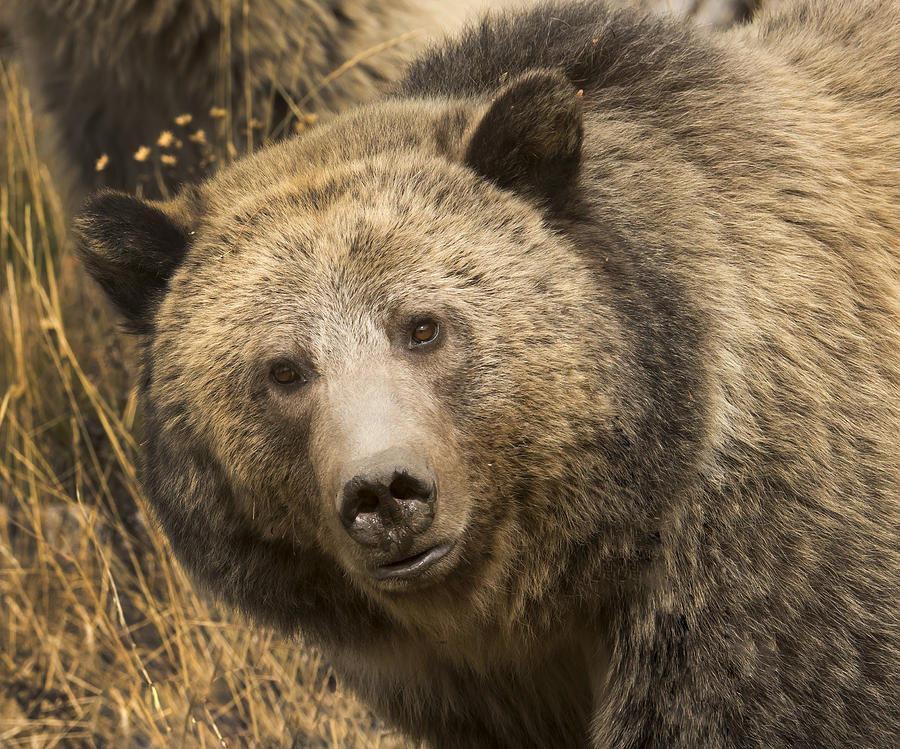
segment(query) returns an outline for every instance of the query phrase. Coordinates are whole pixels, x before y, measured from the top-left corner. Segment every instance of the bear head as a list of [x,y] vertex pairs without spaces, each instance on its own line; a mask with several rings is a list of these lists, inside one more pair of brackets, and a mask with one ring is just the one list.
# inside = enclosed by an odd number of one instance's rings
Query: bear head
[[[583,133],[581,97],[556,71],[536,70],[503,84],[491,100],[390,100],[346,114],[307,136],[270,147],[223,169],[216,177],[163,203],[108,192],[93,197],[77,223],[83,262],[142,342],[140,393],[145,422],[145,482],[147,494],[178,555],[200,580],[256,616],[313,634],[366,632],[397,620],[444,635],[468,622],[523,621],[547,591],[578,587],[575,557],[616,517],[604,503],[604,485],[621,484],[629,427],[617,394],[629,375],[630,348],[621,317],[598,289],[595,249],[576,247],[565,228],[579,211],[578,185]],[[633,506],[621,524],[623,545],[634,534]]]

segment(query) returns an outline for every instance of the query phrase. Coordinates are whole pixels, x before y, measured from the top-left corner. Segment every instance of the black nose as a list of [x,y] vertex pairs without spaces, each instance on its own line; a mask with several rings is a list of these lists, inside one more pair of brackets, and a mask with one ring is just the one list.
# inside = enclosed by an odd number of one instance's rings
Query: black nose
[[349,535],[360,544],[365,546],[403,549],[411,545],[416,535],[425,531],[432,524],[436,494],[433,475],[421,459],[406,450],[393,449],[355,463],[348,472],[352,477],[344,483],[339,499],[339,516]]

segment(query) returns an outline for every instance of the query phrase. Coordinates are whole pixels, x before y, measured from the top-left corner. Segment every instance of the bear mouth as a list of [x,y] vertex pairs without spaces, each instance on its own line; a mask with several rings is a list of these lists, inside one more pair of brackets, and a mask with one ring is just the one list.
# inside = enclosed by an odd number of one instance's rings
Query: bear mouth
[[384,581],[403,580],[409,580],[419,577],[432,568],[436,563],[445,558],[454,547],[454,543],[450,542],[437,545],[415,555],[396,561],[378,566],[371,570],[371,574],[375,579]]

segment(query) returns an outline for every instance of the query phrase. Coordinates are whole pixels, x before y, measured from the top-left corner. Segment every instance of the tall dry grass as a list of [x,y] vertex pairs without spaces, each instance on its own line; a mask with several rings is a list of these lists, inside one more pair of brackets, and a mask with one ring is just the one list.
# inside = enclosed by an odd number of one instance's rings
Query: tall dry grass
[[153,746],[215,746],[382,747],[399,745],[399,738],[384,732],[371,714],[342,690],[317,652],[248,622],[197,594],[150,518],[137,478],[136,397],[129,380],[129,341],[115,332],[114,322],[73,261],[60,200],[36,146],[36,123],[14,69],[0,69],[0,111],[7,119],[0,158],[0,366],[0,626],[0,747]]

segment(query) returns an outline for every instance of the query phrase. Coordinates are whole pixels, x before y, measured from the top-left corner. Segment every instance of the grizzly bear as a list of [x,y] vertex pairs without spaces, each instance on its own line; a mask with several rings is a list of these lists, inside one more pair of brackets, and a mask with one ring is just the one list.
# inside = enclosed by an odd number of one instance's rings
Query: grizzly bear
[[724,34],[645,18],[595,2],[549,4],[526,12],[492,17],[416,61],[391,95],[246,158],[164,203],[104,191],[90,200],[78,222],[82,260],[140,339],[146,492],[179,558],[200,583],[259,620],[299,633],[322,649],[342,679],[388,722],[431,747],[882,747],[894,747],[900,731],[900,206],[900,9],[894,0],[795,3]]
[[372,97],[401,74],[404,63],[436,33],[456,27],[474,10],[499,3],[477,0],[267,0],[4,0],[0,23],[8,25],[15,52],[40,111],[53,119],[41,132],[60,187],[76,197],[85,190],[106,186],[158,195],[187,179],[203,177],[214,164],[213,142],[228,140],[238,151],[257,146],[263,139],[290,131],[289,121],[333,112]]

